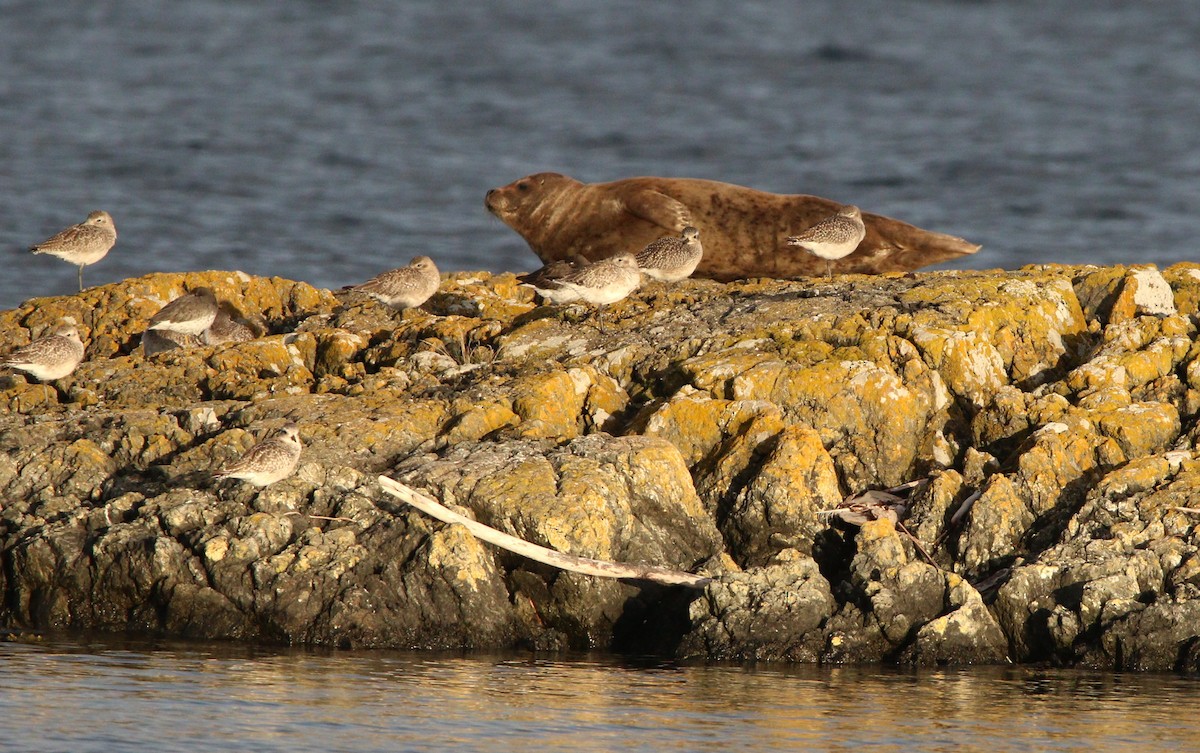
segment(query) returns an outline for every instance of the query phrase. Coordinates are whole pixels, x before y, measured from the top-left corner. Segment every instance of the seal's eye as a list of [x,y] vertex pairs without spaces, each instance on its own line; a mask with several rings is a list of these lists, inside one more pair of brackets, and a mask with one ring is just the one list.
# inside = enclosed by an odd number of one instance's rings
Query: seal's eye
[[524,192],[528,191],[530,187],[527,182],[522,181],[518,183],[516,187],[520,191]]

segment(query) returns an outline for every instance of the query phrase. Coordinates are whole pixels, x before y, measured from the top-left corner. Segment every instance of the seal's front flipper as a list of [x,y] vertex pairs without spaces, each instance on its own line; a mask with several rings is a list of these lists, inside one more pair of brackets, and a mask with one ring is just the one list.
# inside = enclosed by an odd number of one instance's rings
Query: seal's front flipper
[[674,234],[680,234],[685,226],[696,225],[687,207],[677,200],[658,191],[650,190],[641,190],[625,200],[625,207],[628,212],[642,219],[657,225]]

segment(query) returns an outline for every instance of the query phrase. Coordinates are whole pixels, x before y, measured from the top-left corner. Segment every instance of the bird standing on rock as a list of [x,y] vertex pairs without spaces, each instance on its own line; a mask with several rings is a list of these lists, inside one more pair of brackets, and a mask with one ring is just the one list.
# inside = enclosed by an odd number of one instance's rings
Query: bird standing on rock
[[186,335],[198,336],[212,325],[217,316],[219,307],[218,302],[212,290],[207,287],[199,287],[173,300],[161,308],[149,321],[148,330],[163,330]]
[[82,342],[77,328],[73,325],[58,326],[48,335],[33,341],[0,358],[0,365],[28,373],[41,382],[57,380],[71,374],[83,359],[85,348]]
[[350,289],[367,294],[396,309],[419,307],[437,292],[440,286],[440,273],[430,256],[418,256],[413,258],[408,266],[384,272],[365,282]]
[[262,488],[288,477],[295,469],[302,450],[302,444],[299,438],[298,427],[294,422],[287,422],[269,437],[258,443],[245,452],[239,460],[212,474],[216,479],[231,478],[243,480],[254,486]]
[[865,236],[866,231],[861,212],[857,206],[846,205],[836,213],[822,220],[795,236],[789,237],[786,242],[790,246],[798,246],[827,261],[827,279],[832,279],[832,262],[853,253]]
[[641,275],[636,258],[630,254],[623,254],[588,265],[552,282],[555,287],[549,296],[550,300],[556,303],[580,301],[596,305],[604,305],[614,303],[626,297],[640,285]]
[[83,292],[82,275],[83,267],[103,259],[116,242],[117,235],[111,215],[104,211],[92,211],[84,222],[68,227],[50,238],[30,248],[31,253],[51,255],[78,266],[78,279],[79,291]]
[[670,283],[677,282],[687,278],[694,272],[701,260],[703,252],[698,229],[692,226],[683,228],[681,237],[668,236],[652,242],[635,256],[642,273],[653,279]]
[[579,299],[574,293],[558,288],[557,280],[564,278],[588,265],[587,259],[581,256],[574,255],[570,258],[553,261],[546,264],[534,271],[516,276],[518,283],[531,288],[543,298],[560,303],[572,302]]

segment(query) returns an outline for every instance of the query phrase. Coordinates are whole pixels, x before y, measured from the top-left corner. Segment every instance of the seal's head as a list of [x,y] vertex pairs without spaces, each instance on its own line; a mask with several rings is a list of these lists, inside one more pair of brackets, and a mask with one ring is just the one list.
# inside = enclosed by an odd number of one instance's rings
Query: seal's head
[[559,191],[563,186],[578,183],[567,176],[552,172],[545,172],[531,175],[517,180],[505,186],[488,190],[485,199],[485,205],[488,211],[512,226],[512,218],[528,216],[546,202],[547,198]]

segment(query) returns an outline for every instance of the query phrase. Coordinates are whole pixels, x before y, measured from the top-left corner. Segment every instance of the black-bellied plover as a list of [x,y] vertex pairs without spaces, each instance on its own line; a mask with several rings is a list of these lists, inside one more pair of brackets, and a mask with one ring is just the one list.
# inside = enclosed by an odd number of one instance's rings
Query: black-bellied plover
[[236,342],[246,342],[254,339],[258,336],[251,328],[241,321],[240,313],[229,301],[221,301],[218,306],[218,311],[211,325],[201,334],[200,339],[205,345],[215,345]]
[[179,348],[192,348],[204,345],[200,337],[190,334],[186,334],[167,329],[155,330],[147,330],[141,334],[140,345],[145,356],[152,356],[158,353]]
[[853,253],[865,236],[865,228],[860,209],[852,205],[845,205],[836,213],[822,220],[795,236],[789,237],[786,242],[790,246],[798,246],[827,261],[827,279],[832,279],[832,262]]
[[73,325],[62,325],[52,330],[51,334],[37,339],[0,358],[0,365],[25,372],[42,382],[57,380],[71,374],[83,359],[85,350],[77,328]]
[[198,336],[214,323],[218,310],[218,302],[212,290],[207,287],[199,287],[173,300],[164,306],[152,316],[147,327],[148,330],[167,330],[182,334]]
[[653,279],[669,283],[684,280],[693,273],[701,260],[703,252],[698,229],[692,226],[683,228],[681,237],[668,236],[652,242],[636,255],[636,260],[643,274]]
[[[623,254],[595,262],[556,280],[557,290],[575,294],[577,300],[596,305],[607,305],[621,300],[637,289],[641,281],[641,274],[636,260],[632,254]],[[557,299],[552,294],[549,299],[556,303],[571,302]]]
[[368,294],[388,305],[398,309],[419,307],[437,292],[441,283],[439,271],[431,258],[427,256],[418,256],[413,258],[408,266],[386,271],[361,284],[351,287],[352,290]]
[[217,479],[230,478],[239,479],[261,488],[281,480],[292,474],[295,469],[302,450],[302,446],[298,432],[298,425],[289,421],[267,438],[254,445],[242,455],[240,459],[212,474]]
[[573,292],[558,287],[559,280],[588,265],[588,261],[583,256],[575,255],[568,259],[555,260],[531,272],[515,276],[518,283],[531,288],[535,293],[548,300],[553,300],[557,303],[566,303],[578,300],[578,296]]
[[78,266],[78,278],[79,290],[83,291],[82,276],[83,267],[103,259],[116,242],[117,235],[111,215],[104,211],[92,211],[84,222],[69,227],[40,243],[31,247],[30,251],[35,254],[48,254]]

